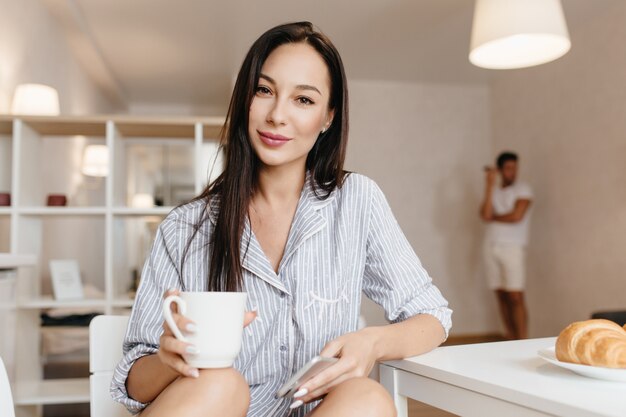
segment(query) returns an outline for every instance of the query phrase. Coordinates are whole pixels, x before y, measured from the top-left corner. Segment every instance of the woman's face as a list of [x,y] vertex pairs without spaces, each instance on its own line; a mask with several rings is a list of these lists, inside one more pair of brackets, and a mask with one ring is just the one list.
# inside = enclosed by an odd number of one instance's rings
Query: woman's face
[[311,46],[305,43],[281,45],[271,53],[263,64],[255,94],[249,112],[249,134],[252,146],[264,167],[284,167],[291,166],[304,168],[307,156],[321,131],[328,128],[332,120],[332,113],[328,107],[330,92],[330,76],[324,60]]

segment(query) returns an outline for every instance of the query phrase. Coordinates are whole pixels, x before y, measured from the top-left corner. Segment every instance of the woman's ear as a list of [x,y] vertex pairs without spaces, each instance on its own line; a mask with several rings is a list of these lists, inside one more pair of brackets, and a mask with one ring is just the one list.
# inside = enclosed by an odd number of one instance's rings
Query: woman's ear
[[328,114],[327,115],[326,122],[323,127],[321,133],[325,133],[329,128],[331,126],[334,116],[334,110],[329,110]]

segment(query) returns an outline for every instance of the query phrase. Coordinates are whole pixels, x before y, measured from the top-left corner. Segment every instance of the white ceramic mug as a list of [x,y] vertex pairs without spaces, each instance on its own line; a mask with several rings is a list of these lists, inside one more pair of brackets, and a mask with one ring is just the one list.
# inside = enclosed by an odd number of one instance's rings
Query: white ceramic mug
[[[195,354],[184,354],[183,357],[189,365],[198,368],[223,368],[232,366],[240,351],[247,294],[242,292],[182,292],[179,296],[175,295],[168,296],[163,303],[163,315],[169,327],[177,339],[193,344],[199,351]],[[184,335],[173,320],[171,306],[172,302],[178,304],[178,313],[193,321],[197,327],[195,332]]]

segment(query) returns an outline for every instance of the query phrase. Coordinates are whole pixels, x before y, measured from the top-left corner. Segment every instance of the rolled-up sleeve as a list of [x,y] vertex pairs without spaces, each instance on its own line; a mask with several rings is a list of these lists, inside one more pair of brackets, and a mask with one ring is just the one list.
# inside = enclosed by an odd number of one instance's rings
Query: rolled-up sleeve
[[177,252],[169,242],[175,241],[175,222],[169,217],[159,226],[151,252],[143,268],[141,280],[130,318],[123,345],[123,357],[114,371],[110,389],[112,398],[126,406],[130,412],[137,413],[148,405],[130,398],[126,388],[126,381],[130,370],[137,359],[157,352],[162,331],[163,319],[161,309],[161,304],[164,292],[171,288],[179,288],[179,274],[177,258]]
[[447,336],[451,327],[452,310],[448,308],[448,303],[427,273],[398,224],[384,195],[378,186],[372,182],[370,221],[367,242],[367,251],[363,290],[365,295],[384,308],[388,320],[395,323],[419,314],[430,314],[439,320]]

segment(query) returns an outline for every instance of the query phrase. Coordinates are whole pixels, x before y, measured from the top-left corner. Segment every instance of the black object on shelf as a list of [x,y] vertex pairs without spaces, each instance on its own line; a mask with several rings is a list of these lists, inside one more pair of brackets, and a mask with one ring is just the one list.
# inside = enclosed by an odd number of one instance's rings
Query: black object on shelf
[[56,317],[52,317],[45,313],[40,314],[41,320],[41,326],[82,326],[87,327],[92,319],[102,313],[76,314]]
[[626,323],[626,310],[622,311],[612,311],[598,312],[594,312],[591,317],[593,319],[604,319],[612,321],[616,323],[621,326],[624,326]]

